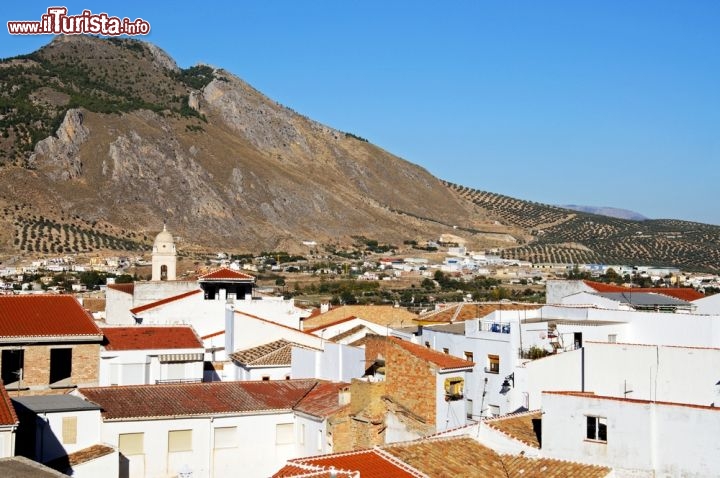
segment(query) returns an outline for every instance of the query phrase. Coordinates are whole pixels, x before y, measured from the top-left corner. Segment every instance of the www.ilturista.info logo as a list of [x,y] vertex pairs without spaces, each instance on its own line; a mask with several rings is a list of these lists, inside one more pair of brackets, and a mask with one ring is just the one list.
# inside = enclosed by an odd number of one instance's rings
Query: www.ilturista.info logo
[[51,7],[47,9],[47,13],[42,15],[40,21],[7,21],[8,33],[15,35],[64,34],[97,34],[105,36],[132,35],[147,35],[150,31],[150,23],[139,18],[132,21],[127,18],[112,17],[104,13],[94,14],[89,10],[85,10],[79,15],[67,15],[67,7]]

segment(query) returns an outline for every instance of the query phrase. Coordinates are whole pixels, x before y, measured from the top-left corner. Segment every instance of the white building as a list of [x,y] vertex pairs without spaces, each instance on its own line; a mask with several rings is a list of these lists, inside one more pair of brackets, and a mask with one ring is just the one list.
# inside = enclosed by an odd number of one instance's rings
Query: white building
[[[103,441],[118,448],[122,465],[128,477],[176,476],[180,472],[192,473],[193,478],[241,476],[249,478],[268,476],[288,459],[311,453],[328,450],[326,416],[343,407],[337,389],[331,394],[315,380],[283,380],[252,382],[223,382],[79,389],[76,393],[102,407],[102,422],[98,421]],[[320,426],[310,426],[310,422],[320,422]],[[339,389],[344,384],[331,384]]]
[[205,349],[201,340],[190,326],[134,326],[132,327],[105,327],[101,329],[106,339],[100,352],[99,386],[153,384],[180,381],[202,381]]
[[720,443],[715,437],[720,427],[720,408],[703,406],[620,398],[573,392],[547,392],[543,394],[542,437],[542,454],[552,458],[597,464],[613,467],[618,477],[704,477],[717,476],[720,472]]

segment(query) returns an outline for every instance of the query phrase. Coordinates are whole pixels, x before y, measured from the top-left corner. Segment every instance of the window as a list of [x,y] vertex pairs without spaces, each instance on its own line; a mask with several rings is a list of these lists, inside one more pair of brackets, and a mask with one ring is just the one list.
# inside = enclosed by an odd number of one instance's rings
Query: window
[[266,376],[262,376],[262,381],[270,381],[270,376],[264,375]]
[[168,452],[177,452],[192,451],[192,430],[172,430],[168,432]]
[[425,346],[426,348],[430,348],[430,343],[429,341],[425,341]]
[[589,440],[601,442],[607,442],[607,420],[605,417],[591,416],[587,416],[587,427],[586,438]]
[[167,280],[168,276],[168,270],[167,265],[161,265],[160,270],[160,280],[163,281]]
[[72,359],[72,348],[58,348],[50,350],[50,372],[49,383],[52,385],[62,386],[63,385],[71,385]]
[[498,374],[500,370],[500,360],[498,355],[489,354],[487,357],[487,365],[486,372],[491,373]]
[[608,337],[608,343],[617,343],[617,335],[615,334],[609,334]]
[[474,358],[473,352],[471,352],[465,351],[464,354],[466,360],[475,362],[474,361],[473,356]]
[[452,401],[461,400],[463,397],[463,393],[464,379],[460,377],[453,377],[445,379],[444,384],[446,395],[445,397],[446,401]]
[[467,419],[472,419],[473,417],[473,400],[471,399],[467,399],[466,402],[466,415]]
[[294,428],[293,423],[281,423],[276,425],[276,444],[290,444],[294,442],[294,436],[293,438]]
[[1,359],[1,378],[7,389],[8,388],[17,388],[21,386],[24,363],[24,350],[20,349],[8,349],[2,350]]
[[501,415],[500,414],[500,406],[498,405],[489,405],[488,407],[488,411],[489,415],[493,417]]
[[140,455],[144,453],[144,433],[128,433],[128,434],[119,434],[119,445],[118,443],[119,452],[125,456]]
[[237,427],[218,427],[214,429],[214,448],[218,449],[221,448],[232,448],[237,447]]
[[62,444],[77,444],[77,416],[70,416],[68,417],[63,417],[62,422]]
[[448,354],[449,354],[449,348],[443,348],[443,353]]

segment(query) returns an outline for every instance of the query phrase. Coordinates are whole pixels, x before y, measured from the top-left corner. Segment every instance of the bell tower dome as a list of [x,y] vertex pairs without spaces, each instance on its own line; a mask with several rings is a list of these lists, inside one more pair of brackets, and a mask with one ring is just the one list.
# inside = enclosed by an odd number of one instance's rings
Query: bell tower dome
[[155,237],[152,254],[152,281],[176,280],[176,250],[173,236],[167,230],[166,224],[163,224],[163,230]]

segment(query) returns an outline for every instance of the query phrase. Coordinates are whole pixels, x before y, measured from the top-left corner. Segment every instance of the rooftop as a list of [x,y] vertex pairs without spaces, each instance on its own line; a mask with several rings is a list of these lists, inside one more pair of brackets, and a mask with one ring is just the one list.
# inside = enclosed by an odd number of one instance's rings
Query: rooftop
[[673,288],[669,287],[643,288],[631,288],[598,282],[585,280],[584,283],[598,292],[643,292],[660,294],[689,302],[703,297],[705,295],[691,288]]
[[204,292],[200,289],[197,289],[156,301],[140,306],[130,309],[131,314],[137,314],[146,310],[149,310],[163,305],[169,303],[180,300],[193,295],[198,294]]
[[99,410],[100,406],[76,396],[67,395],[53,395],[31,396],[19,397],[11,399],[18,409],[23,408],[27,409],[35,413],[45,413],[90,410]]
[[340,392],[351,385],[347,383],[337,382],[329,382],[321,381],[296,405],[295,410],[316,417],[327,418],[349,405],[341,404],[339,398]]
[[291,363],[291,357],[292,347],[301,347],[307,349],[311,349],[309,347],[282,339],[269,343],[238,351],[229,355],[232,360],[246,366],[289,366]]
[[189,326],[166,326],[146,327],[133,326],[129,327],[105,327],[101,329],[105,337],[104,346],[106,350],[114,351],[127,350],[147,350],[203,348],[203,344],[196,334],[193,328]]
[[83,396],[102,407],[104,420],[118,420],[140,418],[204,416],[213,415],[256,414],[260,412],[291,410],[316,384],[317,380],[284,380],[280,381],[261,381],[215,382],[87,388],[78,389]]
[[534,310],[540,308],[542,304],[524,304],[508,302],[503,302],[487,303],[483,302],[467,303],[464,302],[447,306],[438,310],[430,311],[418,317],[416,320],[422,323],[449,323],[462,322],[477,318],[482,318],[498,310]]
[[0,382],[0,426],[8,426],[17,425],[19,421],[18,420],[16,413],[10,398],[2,382]]
[[121,284],[110,284],[106,287],[109,289],[115,290],[128,294],[133,295],[134,291],[134,283],[123,283]]
[[421,359],[434,364],[443,369],[470,368],[474,367],[474,362],[463,359],[427,348],[395,337],[390,337],[387,339],[406,350],[415,356]]
[[256,277],[225,267],[223,267],[209,272],[199,276],[197,280],[201,282],[210,281],[241,281],[245,282],[250,281],[254,282]]
[[332,467],[347,474],[337,477],[352,476],[349,472],[355,472],[364,478],[438,477],[489,478],[526,477],[603,478],[611,474],[611,469],[604,467],[550,459],[508,455],[501,455],[486,447],[469,437],[455,437],[453,438],[433,438],[394,444],[367,450],[290,460],[287,465],[272,477],[279,478],[309,476],[327,476],[322,474],[317,475],[309,474],[313,471],[319,473],[326,472]]
[[522,413],[512,414],[490,419],[483,420],[490,427],[501,432],[510,437],[535,448],[540,448],[541,424],[542,413],[539,411],[531,411]]
[[332,308],[327,312],[320,314],[314,314],[303,320],[303,326],[305,330],[309,330],[322,328],[335,323],[341,322],[350,317],[357,317],[379,325],[393,327],[400,327],[404,325],[411,325],[418,316],[404,308],[387,305],[345,305],[340,307]]
[[75,298],[69,295],[7,295],[0,297],[0,339],[17,338],[58,337],[98,337],[103,334],[95,324],[92,317],[79,303]]
[[20,456],[0,458],[0,475],[4,478],[67,478],[67,475],[61,473],[41,464],[27,458]]

